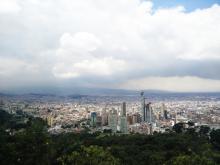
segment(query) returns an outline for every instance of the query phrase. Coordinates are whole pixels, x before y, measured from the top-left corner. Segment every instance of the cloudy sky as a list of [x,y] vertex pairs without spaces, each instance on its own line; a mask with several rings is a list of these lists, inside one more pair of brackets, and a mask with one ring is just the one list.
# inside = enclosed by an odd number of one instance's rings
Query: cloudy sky
[[65,87],[69,88],[84,87],[92,88],[151,89],[175,91],[220,91],[220,0],[157,0],[153,1],[139,0],[0,0],[0,91],[23,88],[50,87],[58,88]]

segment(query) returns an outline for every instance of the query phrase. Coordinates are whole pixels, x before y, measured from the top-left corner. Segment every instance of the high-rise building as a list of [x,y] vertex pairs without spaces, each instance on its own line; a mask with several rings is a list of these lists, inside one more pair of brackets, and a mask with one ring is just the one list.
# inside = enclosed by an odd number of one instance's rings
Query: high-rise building
[[122,105],[122,109],[121,116],[126,116],[126,102],[123,102]]
[[138,123],[138,119],[137,114],[133,114],[132,117],[132,122],[133,124]]
[[127,133],[128,133],[127,121],[126,112],[126,104],[124,101],[122,104],[122,112],[120,118],[120,130],[121,132],[126,134]]
[[145,115],[145,102],[144,93],[142,90],[141,95],[141,112],[140,112],[142,116],[142,120],[144,123],[145,119],[144,117]]
[[168,117],[168,111],[166,110],[164,110],[164,119],[166,119],[167,121]]
[[146,122],[151,123],[152,121],[152,110],[151,103],[149,103],[145,105],[145,107],[143,111],[142,122]]
[[97,113],[96,112],[92,112],[91,115],[91,122],[90,124],[92,127],[96,127],[97,115]]
[[96,126],[99,127],[102,125],[102,116],[98,115],[96,119]]
[[102,115],[102,121],[101,125],[104,126],[108,125],[108,112],[107,114],[106,109],[103,109],[102,112],[101,117]]
[[167,121],[168,117],[168,112],[164,103],[162,105],[162,110],[164,115],[164,119],[166,119]]
[[136,113],[132,115],[132,122],[133,124],[137,123],[141,123],[141,119],[142,121],[141,116],[139,113]]
[[121,133],[127,134],[128,132],[127,119],[127,117],[125,116],[120,116],[120,129]]
[[141,108],[142,122],[146,122],[151,123],[152,121],[152,110],[151,103],[145,104],[145,101],[144,92],[141,92]]
[[127,116],[127,121],[129,125],[135,124],[133,122],[132,116],[133,115],[129,114]]
[[110,111],[108,119],[108,124],[112,131],[112,133],[116,133],[117,129],[117,123],[118,119],[117,110],[114,109]]

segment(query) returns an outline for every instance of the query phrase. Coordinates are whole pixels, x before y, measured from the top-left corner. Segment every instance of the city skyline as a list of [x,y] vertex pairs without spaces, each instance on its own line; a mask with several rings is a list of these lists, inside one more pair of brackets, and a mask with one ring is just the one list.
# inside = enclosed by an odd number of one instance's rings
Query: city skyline
[[122,0],[104,1],[98,0],[73,1],[67,0],[58,1],[48,0],[0,0],[0,92],[26,91],[52,91],[57,88],[63,91],[76,88],[142,90],[158,90],[180,92],[220,92],[220,1],[216,0],[207,1],[203,0],[191,1],[176,0],[172,1]]

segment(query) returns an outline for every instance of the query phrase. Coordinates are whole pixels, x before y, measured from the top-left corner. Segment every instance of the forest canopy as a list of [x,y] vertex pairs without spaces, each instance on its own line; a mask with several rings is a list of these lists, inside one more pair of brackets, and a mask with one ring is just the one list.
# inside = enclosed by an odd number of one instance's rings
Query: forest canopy
[[21,116],[12,115],[0,110],[0,159],[1,165],[16,164],[28,165],[29,164],[35,165],[36,164],[47,165],[51,164],[96,165],[118,165],[122,164],[131,165],[144,165],[148,164],[153,165],[159,165],[163,164],[168,165],[209,165],[220,164],[220,130],[210,130],[210,128],[205,127],[201,127],[199,131],[192,129],[183,130],[180,124],[176,125],[170,133],[156,133],[152,135],[131,134],[127,135],[116,135],[96,133],[92,134],[85,132],[79,134],[69,133],[65,133],[54,135],[47,133],[47,123],[40,118],[36,118],[28,116]]

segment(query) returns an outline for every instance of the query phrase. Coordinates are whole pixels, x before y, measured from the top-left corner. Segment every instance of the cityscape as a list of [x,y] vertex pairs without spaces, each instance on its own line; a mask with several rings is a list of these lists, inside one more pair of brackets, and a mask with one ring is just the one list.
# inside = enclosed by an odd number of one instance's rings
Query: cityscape
[[0,165],[220,165],[220,0],[0,0]]
[[149,134],[153,134],[154,132],[163,133],[171,131],[173,126],[178,123],[186,123],[185,127],[189,127],[188,122],[194,123],[193,127],[198,127],[203,125],[208,126],[212,129],[220,129],[220,94],[216,93],[204,95],[202,94],[187,95],[183,97],[178,98],[178,94],[173,94],[175,99],[169,96],[169,94],[165,95],[160,98],[161,94],[157,94],[153,97],[148,94],[149,98],[146,97],[143,91],[139,95],[121,96],[89,96],[83,95],[69,96],[44,95],[32,94],[20,96],[14,96],[1,95],[1,108],[11,114],[25,114],[41,118],[46,121],[49,126],[48,131],[53,134],[58,134],[64,132],[72,132],[79,133],[85,130],[85,129],[92,133],[99,131],[103,133],[108,132],[115,134],[128,134],[132,133]]

